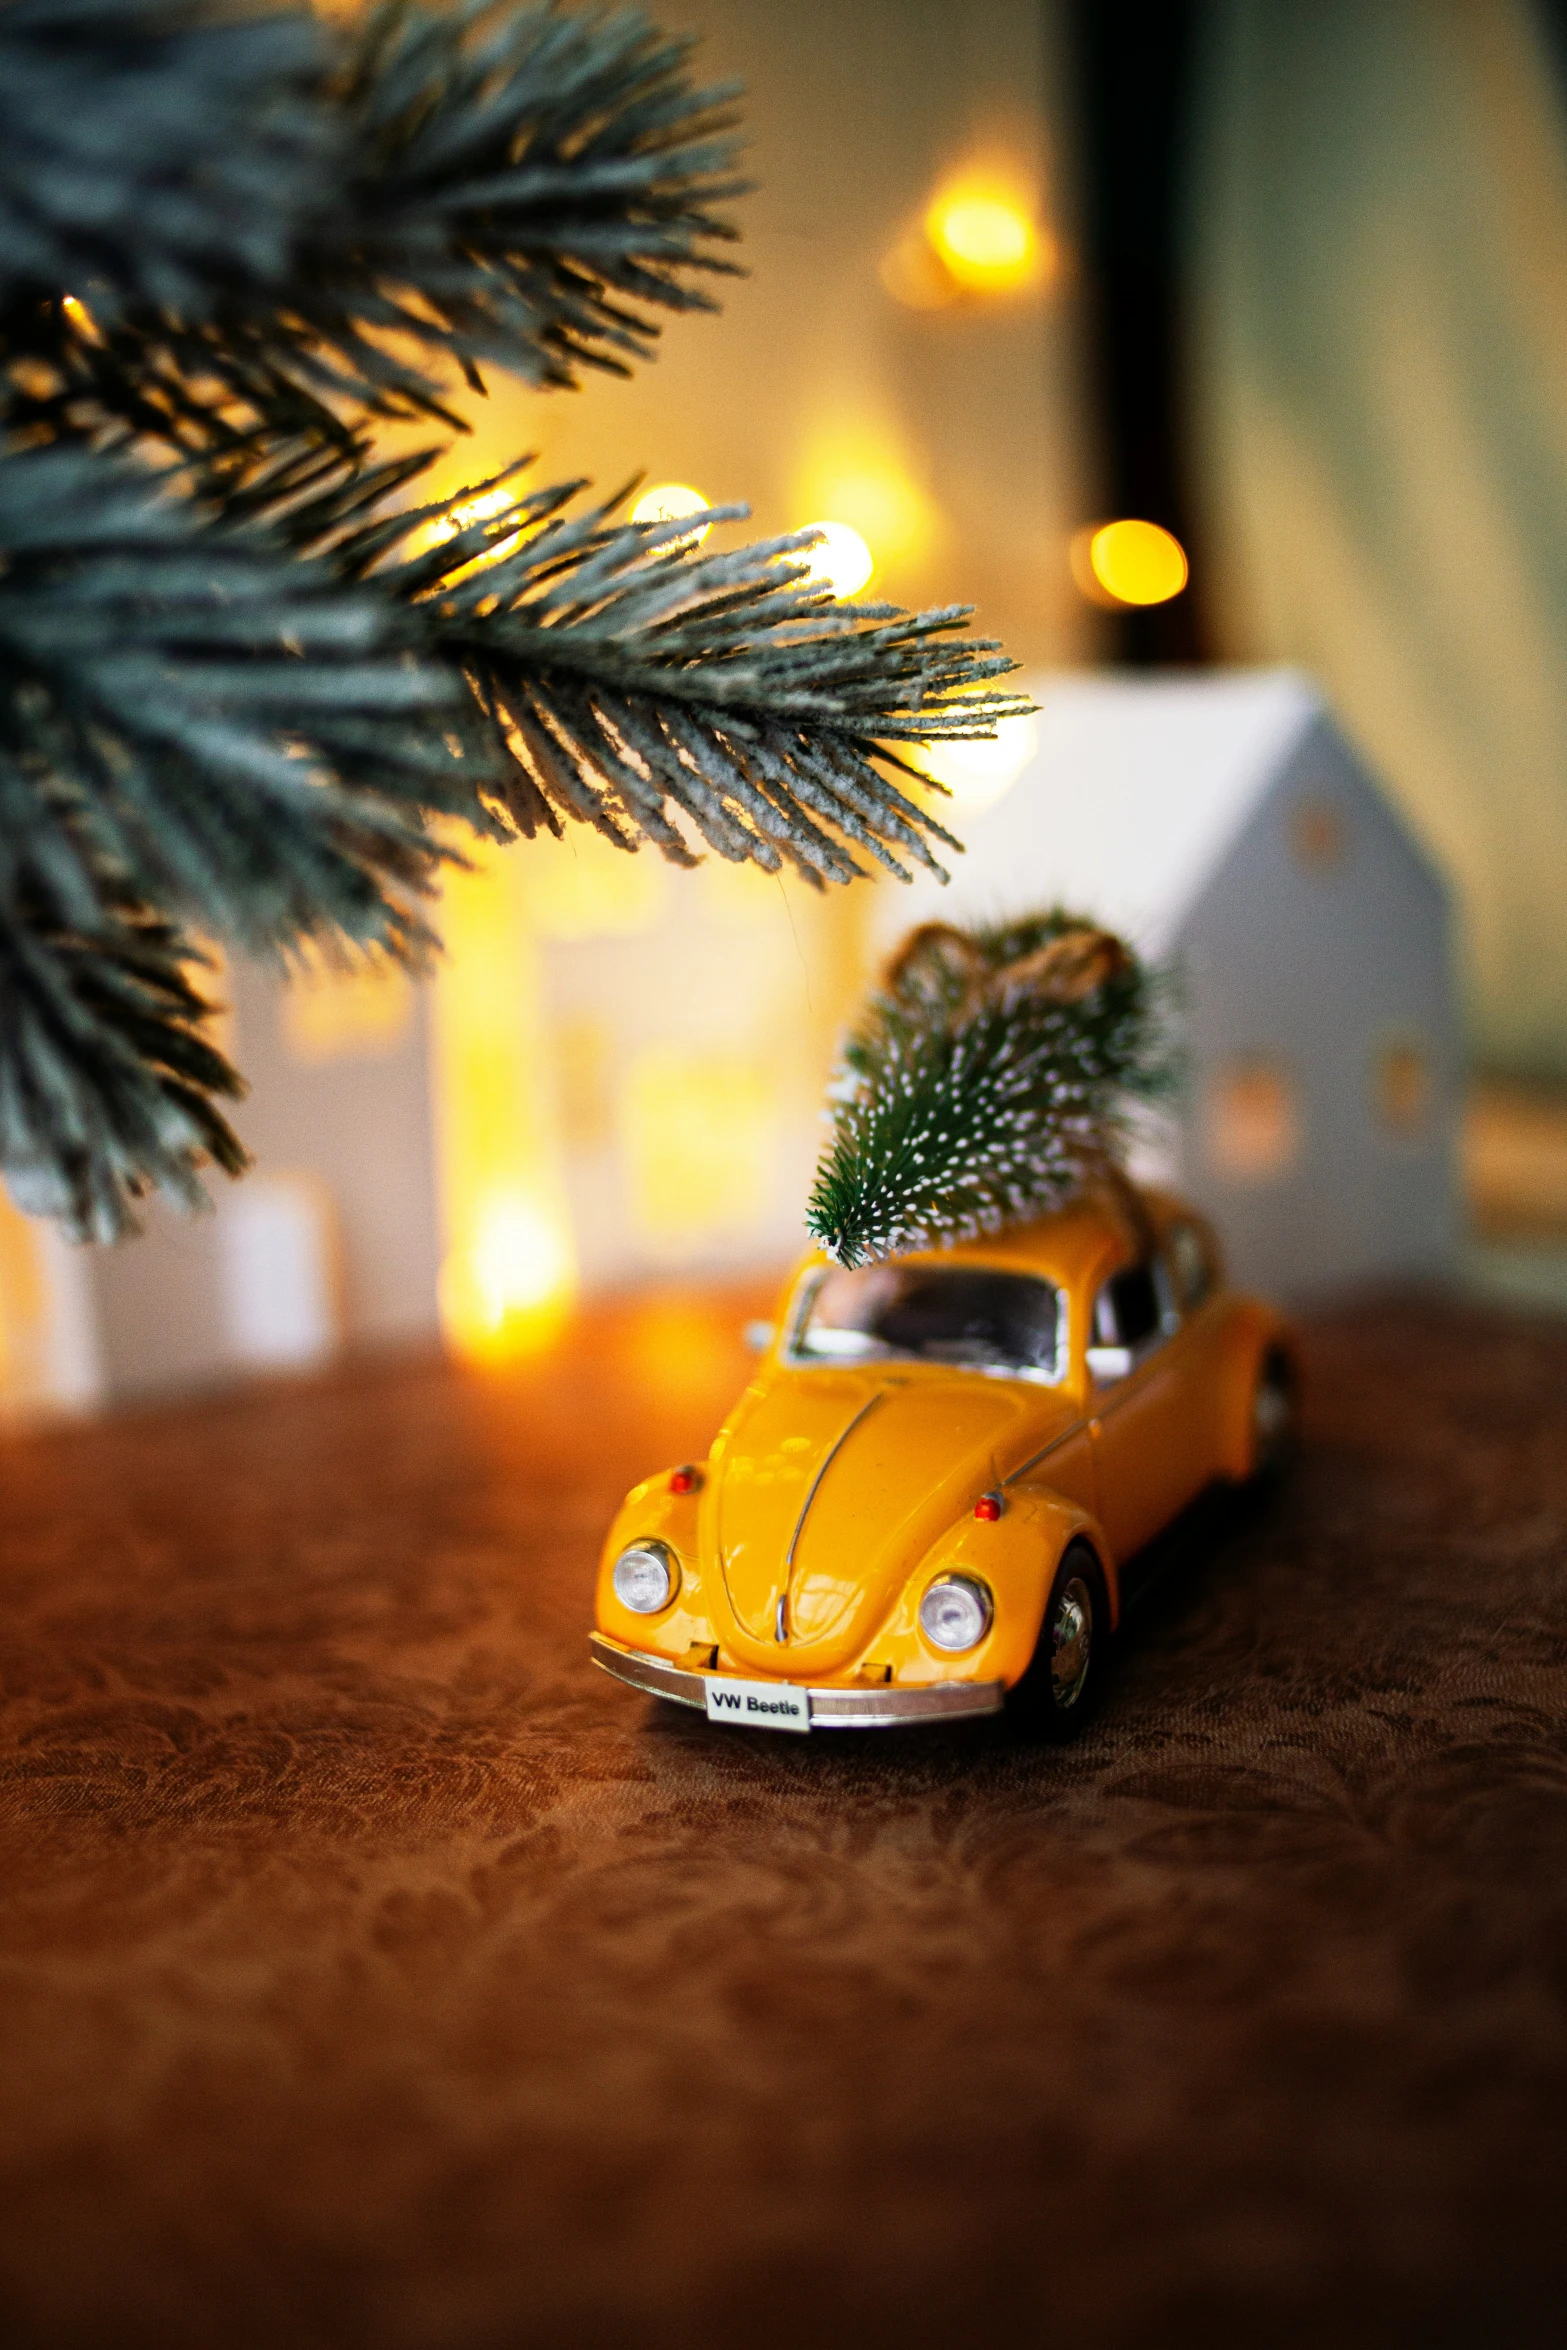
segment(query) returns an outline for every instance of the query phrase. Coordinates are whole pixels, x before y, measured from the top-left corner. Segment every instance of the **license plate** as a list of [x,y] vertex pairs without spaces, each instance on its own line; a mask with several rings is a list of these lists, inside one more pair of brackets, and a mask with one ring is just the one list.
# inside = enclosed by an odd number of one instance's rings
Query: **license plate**
[[774,1682],[754,1682],[725,1677],[707,1677],[705,1681],[707,1718],[712,1721],[756,1728],[808,1733],[810,1726],[809,1696],[805,1689]]

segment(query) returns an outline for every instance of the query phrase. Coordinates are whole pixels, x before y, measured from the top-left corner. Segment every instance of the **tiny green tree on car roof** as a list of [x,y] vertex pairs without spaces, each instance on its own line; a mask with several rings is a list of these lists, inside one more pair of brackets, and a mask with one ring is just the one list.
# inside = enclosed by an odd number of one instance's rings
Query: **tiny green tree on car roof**
[[1093,1183],[1129,1194],[1121,1169],[1129,1107],[1164,1090],[1170,1075],[1155,979],[1121,939],[1058,907],[1030,919],[969,931],[932,923],[915,930],[894,956],[847,1042],[831,1092],[833,1134],[811,1194],[806,1224],[823,1249],[846,1266],[978,1237],[1057,1206]]

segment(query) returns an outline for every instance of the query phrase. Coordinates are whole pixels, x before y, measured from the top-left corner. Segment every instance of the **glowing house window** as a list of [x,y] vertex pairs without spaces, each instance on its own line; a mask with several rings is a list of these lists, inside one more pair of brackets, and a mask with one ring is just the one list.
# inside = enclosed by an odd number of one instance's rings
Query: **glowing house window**
[[1303,1124],[1297,1088],[1289,1070],[1281,1063],[1261,1055],[1224,1062],[1210,1074],[1205,1107],[1205,1144],[1209,1162],[1218,1173],[1239,1184],[1258,1185],[1282,1178],[1296,1166],[1300,1158]]
[[49,1301],[36,1227],[12,1204],[4,1187],[0,1185],[0,1422],[10,1409],[30,1402],[45,1391]]
[[662,1045],[646,1048],[633,1062],[623,1104],[624,1134],[634,1214],[639,1227],[652,1239],[681,1244],[753,1229],[765,1211],[773,1179],[777,1118],[774,1090],[764,1069],[735,1052],[691,1050]]
[[454,1350],[470,1359],[500,1361],[526,1353],[552,1335],[572,1301],[576,1283],[575,1247],[564,1188],[541,979],[535,947],[514,895],[522,860],[484,842],[464,847],[470,863],[447,876],[442,909],[447,952],[440,968],[435,995],[437,1130],[445,1241],[439,1296],[443,1327]]
[[1418,1140],[1428,1128],[1432,1098],[1432,1083],[1428,1059],[1419,1046],[1406,1038],[1384,1043],[1374,1064],[1373,1098],[1378,1121],[1386,1133],[1403,1141]]
[[1300,798],[1291,809],[1289,824],[1291,844],[1296,861],[1309,872],[1326,874],[1340,867],[1345,860],[1348,848],[1348,826],[1341,809],[1327,797],[1311,795]]
[[414,1008],[411,984],[405,972],[389,961],[369,959],[339,971],[315,956],[304,959],[282,999],[282,1030],[290,1057],[302,1065],[318,1065],[346,1058],[378,1057],[397,1051],[412,1025]]

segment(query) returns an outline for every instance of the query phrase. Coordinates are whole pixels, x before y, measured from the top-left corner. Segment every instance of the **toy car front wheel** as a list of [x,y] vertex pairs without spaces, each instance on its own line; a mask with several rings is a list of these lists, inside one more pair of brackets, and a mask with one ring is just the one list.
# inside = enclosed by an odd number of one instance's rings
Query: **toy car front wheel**
[[1086,1544],[1078,1542],[1066,1549],[1053,1579],[1033,1659],[1009,1698],[1009,1710],[1024,1730],[1058,1743],[1076,1736],[1096,1707],[1110,1633],[1108,1598],[1098,1562]]

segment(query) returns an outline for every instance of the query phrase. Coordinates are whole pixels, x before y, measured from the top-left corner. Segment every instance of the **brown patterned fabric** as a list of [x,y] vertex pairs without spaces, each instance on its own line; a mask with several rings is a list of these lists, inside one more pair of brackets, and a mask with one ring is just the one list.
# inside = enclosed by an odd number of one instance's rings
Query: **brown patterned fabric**
[[1184,1577],[1151,1600],[1092,1734],[1067,1753],[1020,1748],[994,1727],[858,1739],[729,1733],[626,1692],[589,1668],[583,1647],[596,1542],[633,1475],[700,1450],[744,1369],[732,1301],[603,1314],[527,1374],[487,1379],[415,1363],[134,1417],[0,1448],[0,1995],[0,2334],[8,2345],[503,2350],[546,2345],[1087,2343],[1120,2346],[1559,2344],[1567,2325],[1567,1330],[1428,1305],[1358,1310],[1309,1333],[1310,1450],[1281,1502],[1198,1531]]

